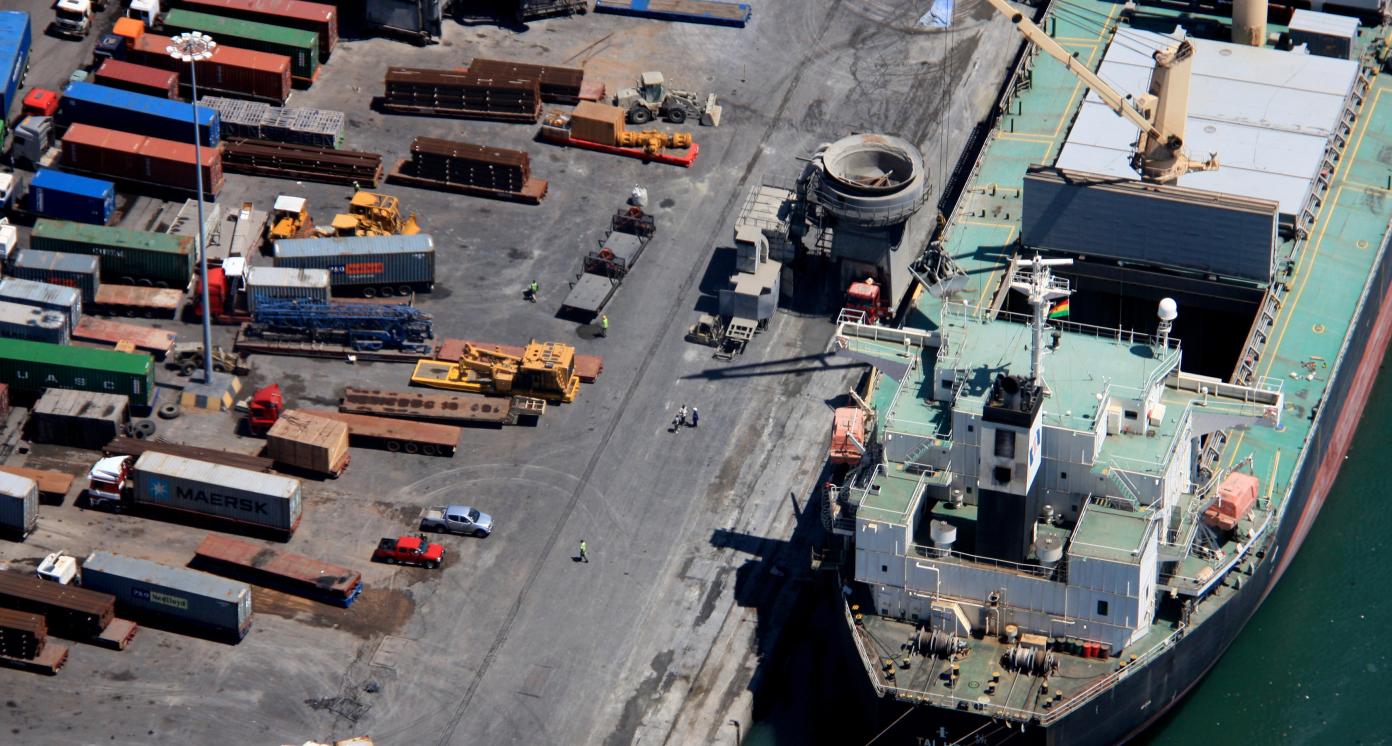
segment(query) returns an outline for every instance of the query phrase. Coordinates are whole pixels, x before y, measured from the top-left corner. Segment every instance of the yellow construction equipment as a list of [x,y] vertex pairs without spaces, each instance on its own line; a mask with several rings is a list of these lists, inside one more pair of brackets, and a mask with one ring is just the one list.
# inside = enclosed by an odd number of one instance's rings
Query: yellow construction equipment
[[421,229],[414,213],[402,220],[397,197],[358,190],[350,200],[349,212],[336,215],[332,223],[332,235],[341,236],[409,235],[419,233]]
[[690,148],[693,138],[691,132],[671,133],[654,130],[634,131],[625,130],[618,133],[618,145],[625,147],[642,147],[646,153],[655,154],[659,153],[665,148]]
[[273,205],[273,213],[268,225],[268,239],[273,240],[307,237],[314,234],[313,222],[308,213],[307,202],[304,198],[285,195],[278,195]]
[[443,389],[493,395],[512,395],[529,396],[553,402],[573,402],[580,388],[580,379],[575,374],[575,349],[571,346],[560,343],[531,341],[520,356],[485,349],[466,343],[459,361],[419,360],[411,378],[412,384]]

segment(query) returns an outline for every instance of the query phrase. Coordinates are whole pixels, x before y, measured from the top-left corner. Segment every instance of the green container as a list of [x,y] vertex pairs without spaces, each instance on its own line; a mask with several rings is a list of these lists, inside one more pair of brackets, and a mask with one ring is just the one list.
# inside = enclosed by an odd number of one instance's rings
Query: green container
[[181,289],[187,288],[191,279],[196,251],[193,237],[141,231],[67,221],[39,219],[34,225],[31,235],[31,249],[99,256],[102,279],[117,283],[151,285]]
[[128,396],[133,407],[149,407],[154,394],[155,367],[150,355],[145,353],[129,353],[96,348],[78,347],[6,338],[0,338],[0,381],[17,390],[39,392],[49,388],[89,391]]
[[169,36],[188,31],[198,31],[209,35],[220,45],[284,55],[290,58],[293,77],[312,81],[317,73],[319,63],[318,46],[319,37],[316,32],[230,18],[180,9],[168,11],[162,23],[163,32]]

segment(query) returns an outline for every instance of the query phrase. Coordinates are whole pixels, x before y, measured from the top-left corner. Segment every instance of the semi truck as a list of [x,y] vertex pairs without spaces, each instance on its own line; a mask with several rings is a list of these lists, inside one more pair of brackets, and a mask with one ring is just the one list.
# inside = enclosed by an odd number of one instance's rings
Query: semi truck
[[119,509],[126,507],[150,507],[184,512],[257,529],[268,530],[286,541],[298,527],[302,513],[302,494],[300,480],[148,450],[140,456],[113,456],[101,459],[89,471],[88,497],[91,504]]
[[251,589],[247,584],[180,567],[174,567],[104,551],[94,551],[82,562],[82,580],[85,588],[113,596],[119,609],[146,617],[170,621],[183,628],[240,641],[250,630],[253,615]]

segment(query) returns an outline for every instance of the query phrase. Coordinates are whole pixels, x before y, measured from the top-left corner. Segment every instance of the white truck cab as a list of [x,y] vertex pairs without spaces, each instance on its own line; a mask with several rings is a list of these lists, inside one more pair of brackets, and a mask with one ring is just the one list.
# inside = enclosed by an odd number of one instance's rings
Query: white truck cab
[[40,578],[63,585],[78,584],[73,582],[77,579],[78,569],[76,559],[60,551],[47,555],[37,568],[37,573]]
[[91,30],[93,12],[91,0],[58,0],[55,9],[54,27],[59,33],[73,37],[85,37]]
[[89,471],[88,499],[90,504],[94,506],[121,502],[124,487],[133,458],[128,456],[111,456],[99,460]]
[[143,21],[147,27],[154,26],[161,13],[160,0],[131,0],[124,16]]

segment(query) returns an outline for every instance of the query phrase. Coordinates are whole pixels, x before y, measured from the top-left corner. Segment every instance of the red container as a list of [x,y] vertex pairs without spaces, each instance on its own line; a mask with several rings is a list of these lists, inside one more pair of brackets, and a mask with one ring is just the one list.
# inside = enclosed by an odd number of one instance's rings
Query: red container
[[338,38],[337,8],[332,5],[296,0],[181,0],[180,6],[214,15],[265,23],[278,26],[307,30],[317,33],[319,37],[318,47],[321,61],[327,60]]
[[[210,58],[197,63],[199,95],[221,93],[283,105],[291,91],[290,57],[224,46],[219,44]],[[171,42],[169,37],[147,33],[129,43],[127,58],[131,62],[176,72],[180,77],[180,86],[190,86],[189,66],[169,56],[165,49]]]
[[[64,164],[76,170],[102,175],[118,181],[135,182],[196,192],[196,179],[194,171],[195,149],[193,145],[74,123],[62,137],[62,157]],[[205,195],[213,199],[223,184],[221,152],[219,148],[204,148],[202,165]]]
[[179,86],[178,74],[174,72],[107,58],[97,70],[94,77],[98,84],[143,94],[178,100]]

